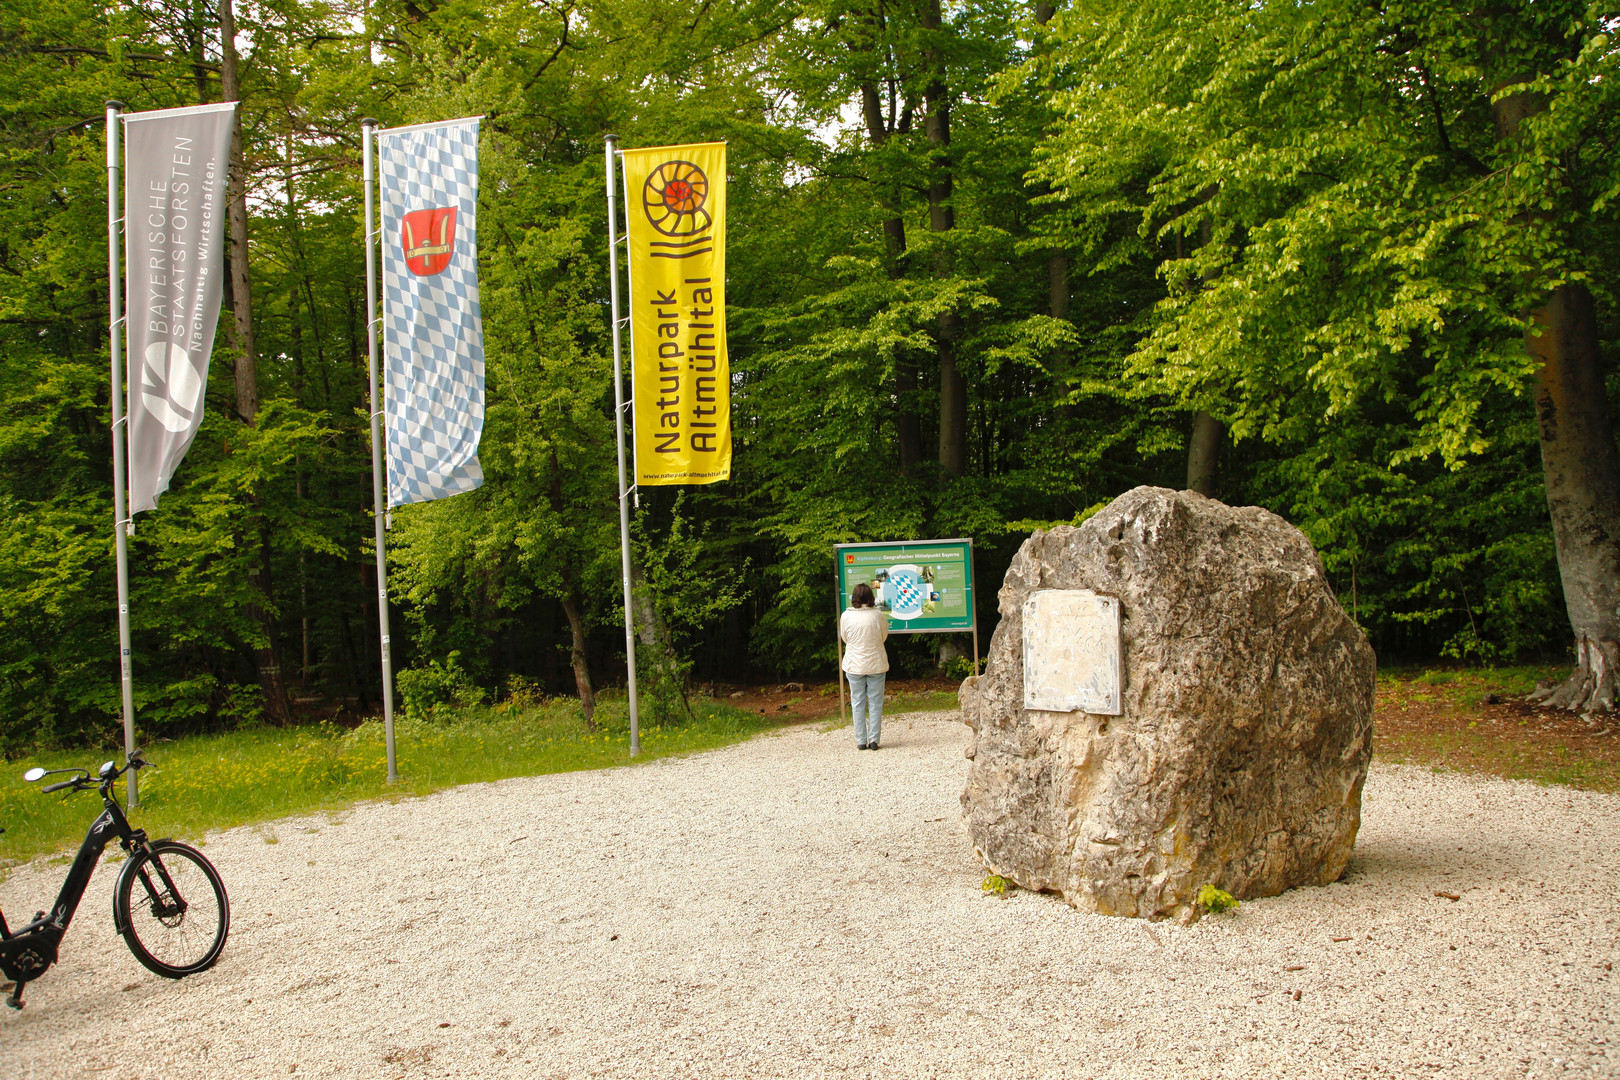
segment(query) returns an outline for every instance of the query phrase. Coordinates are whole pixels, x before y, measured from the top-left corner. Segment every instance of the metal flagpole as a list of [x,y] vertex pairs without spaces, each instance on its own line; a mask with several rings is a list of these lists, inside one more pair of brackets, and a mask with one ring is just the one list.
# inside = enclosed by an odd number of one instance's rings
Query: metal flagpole
[[615,400],[615,417],[623,595],[624,600],[631,757],[639,754],[639,726],[629,528],[629,492],[626,482],[624,413],[627,406],[623,398],[620,306],[617,251],[618,238],[615,199],[615,173],[618,153],[617,136],[609,133],[605,138],[607,221],[609,234],[610,292]]
[[372,452],[375,543],[387,775],[390,783],[398,779],[395,737],[385,549],[386,512],[382,426],[383,401],[379,380],[379,321],[376,276],[376,243],[381,227],[376,225],[374,185],[374,148],[377,120],[365,117],[362,121],[368,350],[368,390]]
[[[115,518],[115,549],[120,649],[120,670],[126,762],[135,750],[135,743],[127,543],[130,523],[126,505],[126,455],[127,421],[124,408],[123,333],[121,256],[120,169],[120,115],[124,103],[111,99],[105,103],[107,130],[108,250],[109,290],[110,368]],[[136,770],[127,773],[127,808],[138,807],[138,783]]]

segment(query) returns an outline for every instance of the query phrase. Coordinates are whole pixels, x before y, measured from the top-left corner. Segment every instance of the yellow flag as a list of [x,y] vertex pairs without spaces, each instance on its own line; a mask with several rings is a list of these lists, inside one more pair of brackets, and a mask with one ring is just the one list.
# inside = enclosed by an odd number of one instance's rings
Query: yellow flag
[[628,226],[636,483],[644,485],[706,484],[730,478],[732,446],[725,322],[725,251],[726,147],[724,142],[630,150],[623,152]]

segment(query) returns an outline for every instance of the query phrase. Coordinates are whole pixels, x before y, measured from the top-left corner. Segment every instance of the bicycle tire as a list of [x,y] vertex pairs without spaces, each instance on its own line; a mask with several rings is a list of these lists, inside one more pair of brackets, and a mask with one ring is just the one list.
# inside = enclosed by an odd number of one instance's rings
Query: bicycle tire
[[128,860],[118,880],[114,898],[115,925],[135,958],[146,968],[163,977],[176,979],[208,969],[218,958],[229,932],[229,902],[223,882],[214,866],[198,850],[179,842],[163,840],[151,843]]

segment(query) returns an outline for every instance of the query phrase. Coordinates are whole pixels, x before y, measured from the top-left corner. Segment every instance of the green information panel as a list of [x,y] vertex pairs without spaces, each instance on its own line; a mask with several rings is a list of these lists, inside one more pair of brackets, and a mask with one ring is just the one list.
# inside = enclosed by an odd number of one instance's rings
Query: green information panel
[[888,615],[890,633],[966,632],[974,629],[972,540],[965,539],[835,545],[841,611],[848,606],[853,588],[862,581],[872,586],[880,609]]

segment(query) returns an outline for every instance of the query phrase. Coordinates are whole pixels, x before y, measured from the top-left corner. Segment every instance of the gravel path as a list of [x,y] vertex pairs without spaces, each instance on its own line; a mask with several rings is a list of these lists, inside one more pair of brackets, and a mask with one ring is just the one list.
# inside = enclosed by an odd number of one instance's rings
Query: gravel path
[[[1237,913],[1186,927],[1083,915],[1044,895],[988,896],[959,822],[966,731],[949,713],[890,718],[880,753],[856,753],[846,735],[801,728],[708,754],[631,769],[510,780],[217,834],[206,845],[232,892],[231,941],[215,970],[174,983],[140,969],[111,929],[109,896],[117,868],[103,865],[64,944],[64,961],[29,989],[27,1010],[0,1015],[0,1076],[79,1077],[775,1076],[1128,1077],[1620,1075],[1613,963],[1620,959],[1620,797],[1378,766],[1366,788],[1364,827],[1345,882],[1245,904]],[[65,867],[33,864],[0,883],[0,906],[15,916],[45,905]]]

